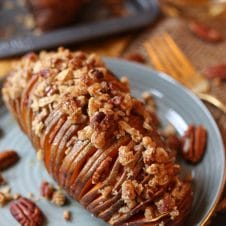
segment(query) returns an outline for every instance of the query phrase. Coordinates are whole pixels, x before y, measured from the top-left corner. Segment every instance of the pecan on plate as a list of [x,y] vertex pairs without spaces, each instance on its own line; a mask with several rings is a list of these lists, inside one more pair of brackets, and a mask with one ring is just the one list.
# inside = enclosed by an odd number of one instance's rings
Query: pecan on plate
[[207,140],[207,132],[205,128],[201,125],[197,126],[197,127],[193,125],[189,125],[188,129],[185,132],[182,138],[182,154],[183,158],[189,162],[194,163],[194,164],[199,162],[202,158],[205,152]]
[[54,187],[46,181],[43,181],[41,185],[41,188],[40,188],[42,196],[48,200],[51,200],[55,191]]
[[39,208],[35,203],[28,199],[23,197],[22,197],[17,200],[10,205],[10,211],[14,218],[23,226],[31,225],[35,226],[42,225],[44,221],[44,216],[40,209]]
[[8,168],[14,164],[19,160],[19,157],[16,151],[12,150],[7,150],[5,151],[0,153],[0,170],[3,170]]

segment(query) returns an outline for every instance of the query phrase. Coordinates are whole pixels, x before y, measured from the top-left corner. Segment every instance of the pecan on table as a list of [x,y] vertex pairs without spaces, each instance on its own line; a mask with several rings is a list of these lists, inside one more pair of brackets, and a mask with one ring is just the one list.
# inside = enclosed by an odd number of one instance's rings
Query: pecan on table
[[200,162],[205,152],[207,140],[207,132],[205,128],[201,125],[197,126],[197,127],[193,125],[189,125],[188,129],[185,132],[182,138],[182,154],[183,158],[189,162],[194,164]]
[[22,197],[17,200],[10,205],[10,211],[14,218],[23,226],[30,226],[30,225],[34,226],[38,226],[43,224],[44,220],[44,216],[40,209],[39,208],[35,203],[28,199],[23,197]]
[[210,42],[219,42],[223,40],[223,37],[221,33],[214,28],[208,26],[204,24],[194,20],[189,22],[189,28],[193,34],[194,34],[198,37],[205,41]]
[[127,59],[127,60],[136,62],[144,64],[146,63],[146,61],[144,57],[144,56],[139,53],[134,52],[136,53],[131,53],[126,56],[125,55],[125,59]]
[[222,64],[219,64],[211,66],[205,69],[203,73],[208,79],[213,79],[226,80],[226,63]]

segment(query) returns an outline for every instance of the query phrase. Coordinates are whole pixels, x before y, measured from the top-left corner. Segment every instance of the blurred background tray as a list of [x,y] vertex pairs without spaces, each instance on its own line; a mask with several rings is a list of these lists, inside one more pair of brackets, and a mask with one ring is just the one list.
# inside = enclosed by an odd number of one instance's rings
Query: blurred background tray
[[77,22],[70,26],[69,26],[46,32],[42,32],[36,28],[33,18],[26,7],[23,0],[1,0],[0,5],[0,58],[9,57],[30,51],[34,51],[42,49],[47,49],[61,45],[67,45],[96,38],[103,36],[110,35],[140,28],[148,25],[154,21],[158,14],[159,10],[158,5],[156,0],[125,0],[122,9],[120,9],[119,15],[110,13],[102,3],[100,0],[93,1],[85,7],[78,16]]

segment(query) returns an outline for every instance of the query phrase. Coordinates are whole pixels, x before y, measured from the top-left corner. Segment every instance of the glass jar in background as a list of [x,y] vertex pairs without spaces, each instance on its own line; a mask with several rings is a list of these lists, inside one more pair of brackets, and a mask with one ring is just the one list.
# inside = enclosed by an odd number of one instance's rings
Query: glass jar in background
[[226,25],[226,0],[159,0],[159,1],[162,11],[168,15],[173,16],[179,16],[190,19],[197,19],[197,20],[205,22],[210,21],[218,21],[225,22]]

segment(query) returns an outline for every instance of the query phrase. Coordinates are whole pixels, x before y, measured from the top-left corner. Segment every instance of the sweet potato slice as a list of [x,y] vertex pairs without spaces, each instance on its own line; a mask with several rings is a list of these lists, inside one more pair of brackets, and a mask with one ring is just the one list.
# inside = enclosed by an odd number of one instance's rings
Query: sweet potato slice
[[47,168],[48,172],[50,172],[50,156],[52,144],[54,138],[59,130],[66,120],[66,117],[62,116],[59,119],[54,121],[55,123],[52,125],[51,123],[51,130],[50,128],[49,130],[47,126],[47,130],[52,131],[50,132],[45,134],[46,137],[45,142],[43,147],[44,151],[44,158],[45,164]]
[[81,142],[75,142],[74,146],[72,148],[68,154],[67,154],[63,160],[59,170],[59,181],[61,186],[66,189],[69,187],[69,179],[71,176],[73,172],[73,171],[69,169],[74,167],[72,165],[75,160],[75,159],[83,150],[89,143],[88,141],[82,141],[84,142],[79,141]]
[[21,118],[23,125],[24,123],[24,128],[26,132],[27,133],[28,133],[29,127],[28,123],[27,125],[26,117],[26,113],[28,109],[29,99],[31,91],[32,93],[33,88],[37,82],[38,77],[37,76],[33,76],[30,80],[27,86],[24,91],[23,91],[21,100],[20,104],[21,112]]
[[71,187],[72,190],[75,197],[77,197],[82,198],[80,197],[82,194],[82,190],[85,185],[85,183],[89,181],[90,186],[91,184],[91,178],[96,169],[107,156],[109,156],[113,158],[118,154],[118,150],[120,146],[125,145],[128,143],[129,139],[129,137],[125,136],[127,137],[123,137],[117,141],[108,148],[106,150],[102,150],[100,151],[101,155],[100,154],[99,158],[94,159],[97,152],[96,152],[94,156],[91,157],[88,161],[86,165],[80,172],[77,178],[73,183]]
[[100,191],[102,189],[107,186],[111,186],[115,183],[116,179],[119,174],[120,168],[121,168],[121,164],[119,163],[118,158],[115,161],[111,171],[108,177],[102,182],[97,184],[89,191],[80,199],[80,203],[86,207],[89,203],[90,204],[99,197],[101,196]]
[[72,137],[77,135],[77,131],[78,127],[77,125],[71,125],[62,138],[61,141],[58,146],[57,150],[55,154],[55,161],[53,170],[53,174],[55,179],[58,180],[59,174],[59,172],[60,166],[65,156],[65,150],[67,150],[67,146],[66,148],[67,143]]
[[71,120],[67,119],[60,127],[59,129],[56,133],[54,137],[54,138],[51,143],[49,164],[50,166],[50,172],[54,177],[53,171],[54,173],[54,168],[56,163],[55,162],[56,153],[59,145],[65,134],[71,125]]

